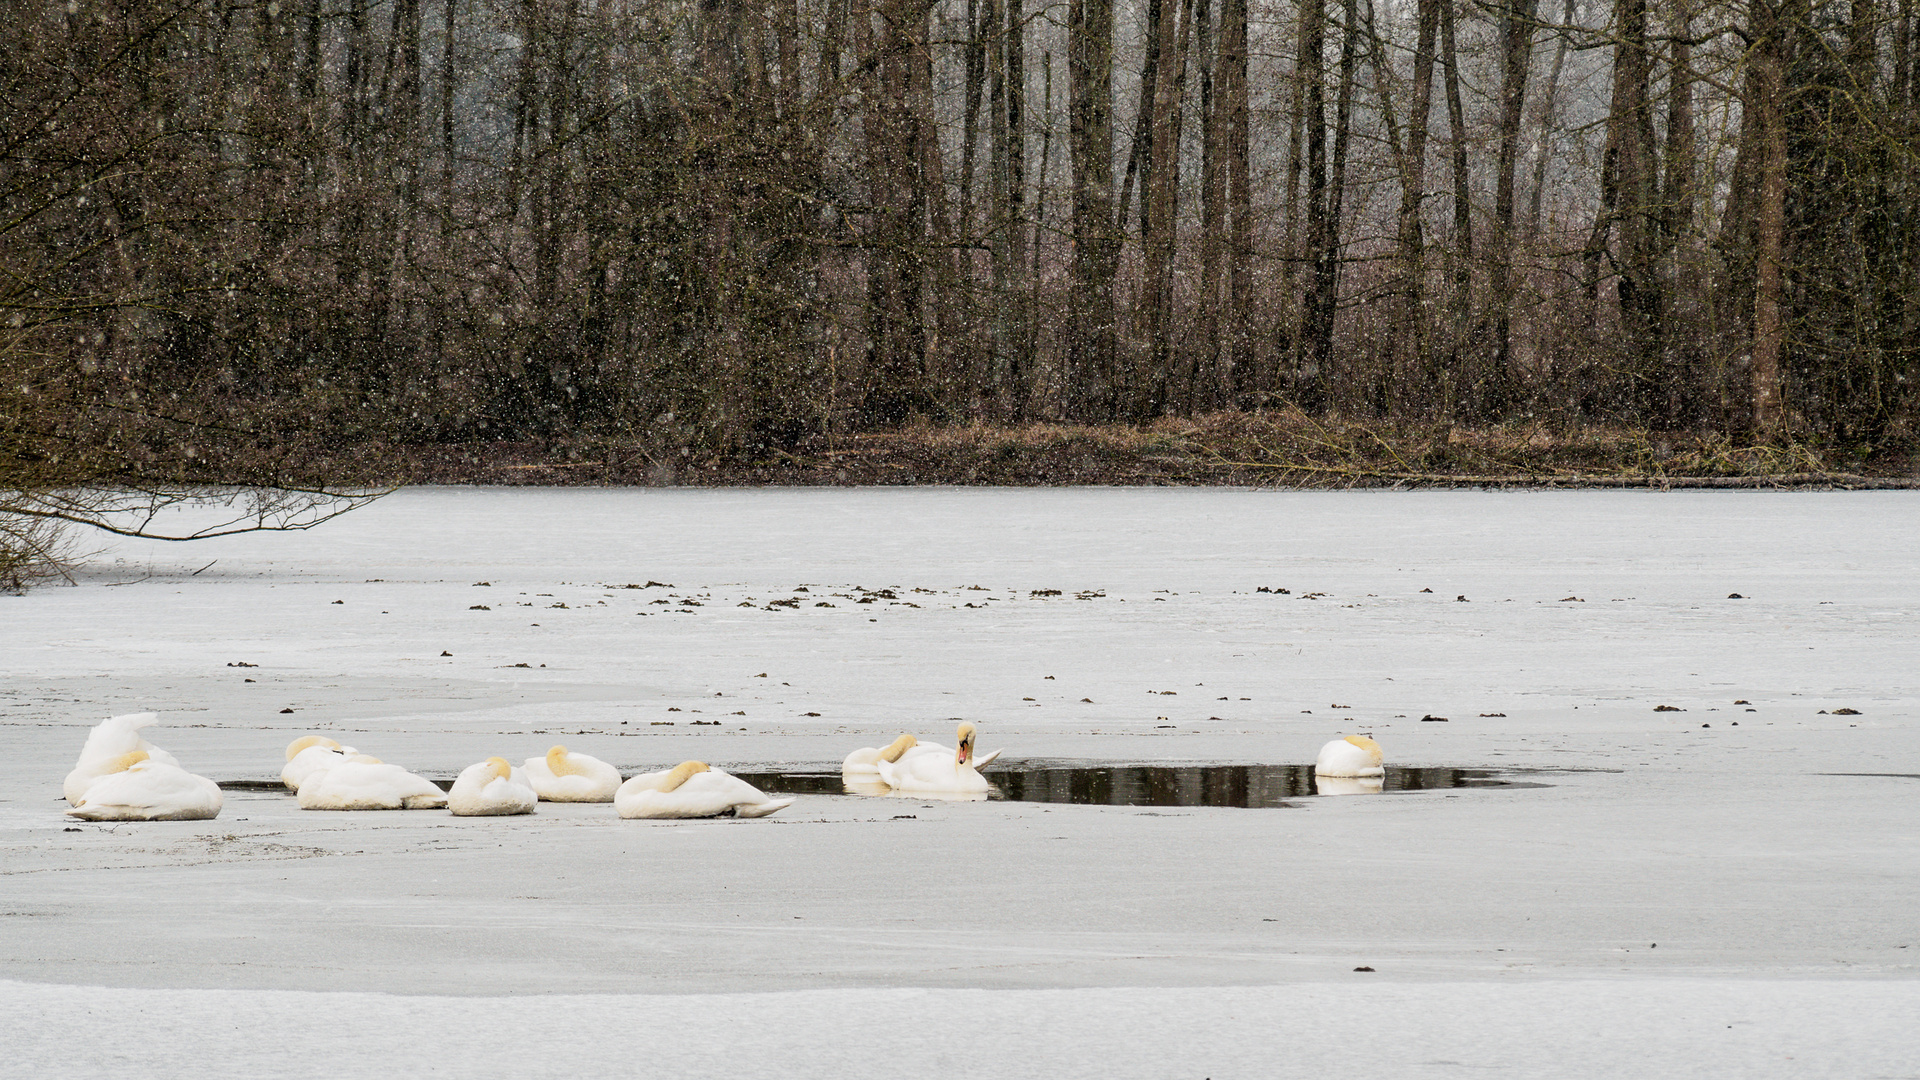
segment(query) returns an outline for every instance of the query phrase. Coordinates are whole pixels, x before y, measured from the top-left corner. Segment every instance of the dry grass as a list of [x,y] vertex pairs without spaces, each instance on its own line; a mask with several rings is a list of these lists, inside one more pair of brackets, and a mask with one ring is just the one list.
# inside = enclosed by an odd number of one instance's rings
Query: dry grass
[[1294,410],[1253,413],[1222,413],[1137,427],[1034,423],[1018,426],[922,426],[887,432],[816,438],[796,448],[727,457],[609,442],[540,446],[528,443],[389,448],[385,473],[398,482],[534,484],[832,485],[952,484],[1034,486],[1083,484],[1238,485],[1317,488],[1486,485],[1545,486],[1916,487],[1915,461],[1905,455],[1883,455],[1866,463],[1788,436],[1769,442],[1743,441],[1718,432],[1662,433],[1623,427],[1552,428],[1536,423],[1477,428],[1386,424],[1310,417]]

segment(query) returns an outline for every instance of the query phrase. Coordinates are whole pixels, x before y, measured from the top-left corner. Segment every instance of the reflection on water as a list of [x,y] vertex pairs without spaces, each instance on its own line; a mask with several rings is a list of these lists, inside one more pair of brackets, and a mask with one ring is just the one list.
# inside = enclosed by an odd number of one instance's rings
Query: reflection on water
[[[1002,762],[985,774],[995,787],[989,798],[1039,802],[1168,807],[1201,806],[1256,808],[1285,806],[1288,800],[1319,795],[1360,794],[1483,786],[1513,786],[1486,770],[1443,768],[1387,768],[1385,778],[1368,779],[1315,777],[1311,765],[1100,765],[1054,762]],[[735,774],[770,794],[885,794],[884,790],[853,790],[837,772],[796,771]]]

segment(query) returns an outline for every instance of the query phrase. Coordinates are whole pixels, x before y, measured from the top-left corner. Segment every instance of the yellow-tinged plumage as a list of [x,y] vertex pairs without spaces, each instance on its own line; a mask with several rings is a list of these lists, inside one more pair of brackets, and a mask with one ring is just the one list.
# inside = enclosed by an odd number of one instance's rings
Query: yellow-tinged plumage
[[318,746],[337,751],[341,750],[341,744],[335,740],[324,736],[314,735],[309,735],[291,741],[285,751],[285,760],[291,761],[302,751],[314,746]]
[[710,767],[705,763],[695,760],[687,760],[670,770],[667,775],[654,789],[661,792],[673,792],[696,774],[709,771]]

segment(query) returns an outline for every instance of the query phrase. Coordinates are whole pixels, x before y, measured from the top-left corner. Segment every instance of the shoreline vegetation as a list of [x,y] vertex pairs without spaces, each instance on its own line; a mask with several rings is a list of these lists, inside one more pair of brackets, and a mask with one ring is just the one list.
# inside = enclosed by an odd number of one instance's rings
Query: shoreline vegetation
[[1312,417],[1291,409],[1161,420],[1147,425],[1091,425],[1039,422],[1020,425],[910,425],[889,431],[814,436],[787,448],[744,449],[730,453],[607,440],[503,441],[456,444],[369,444],[357,448],[353,471],[399,484],[590,486],[1065,486],[1088,485],[1243,486],[1313,489],[1490,487],[1920,489],[1920,459],[1905,451],[1862,454],[1789,438],[1749,442],[1722,432],[1655,432],[1633,427],[1593,425],[1565,430],[1535,423],[1478,427],[1376,423]]

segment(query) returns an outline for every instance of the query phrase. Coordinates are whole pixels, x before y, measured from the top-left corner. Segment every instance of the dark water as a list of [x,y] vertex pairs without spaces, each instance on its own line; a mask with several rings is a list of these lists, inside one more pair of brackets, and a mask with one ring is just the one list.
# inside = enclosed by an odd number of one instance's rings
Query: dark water
[[[1356,781],[1316,782],[1311,765],[1102,765],[1079,763],[1013,762],[993,764],[985,774],[994,787],[988,798],[1054,803],[1171,807],[1211,806],[1216,807],[1265,808],[1285,806],[1289,800],[1333,793],[1332,788],[1354,789]],[[1450,768],[1388,768],[1380,791],[1386,793],[1453,788],[1539,786],[1497,779],[1494,771]],[[850,794],[838,771],[736,772],[738,776],[766,792],[784,794]]]

